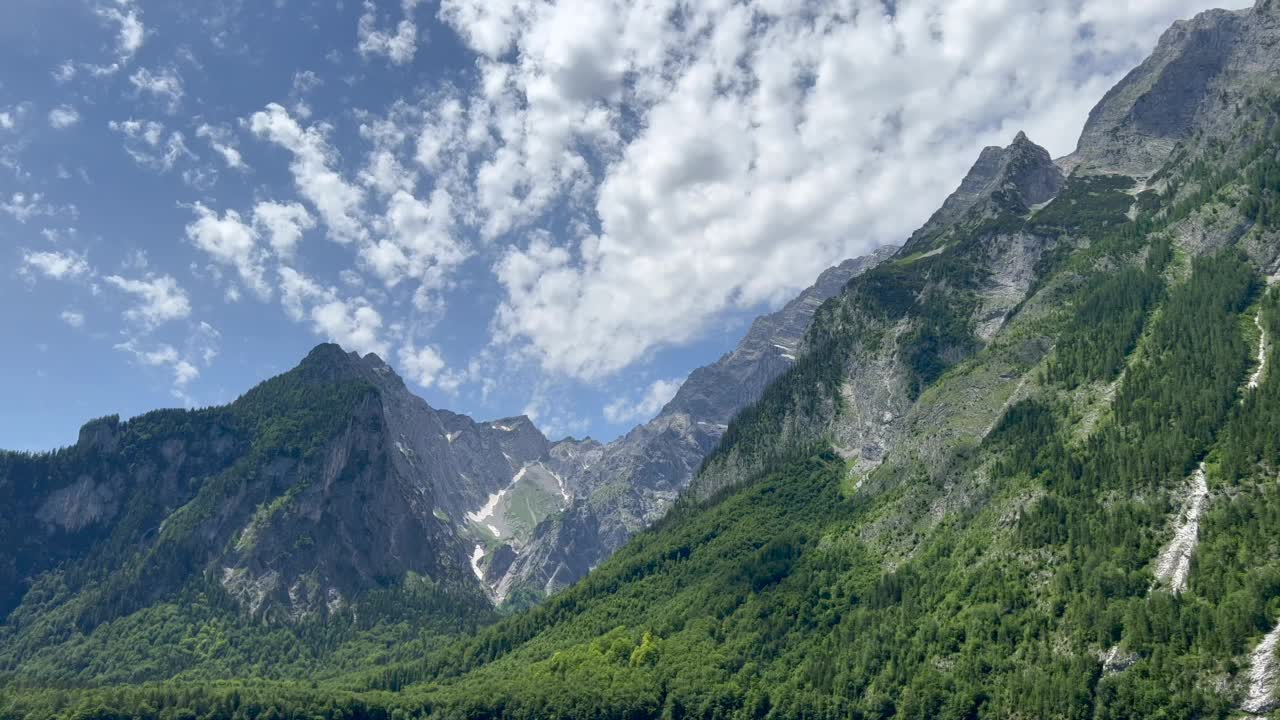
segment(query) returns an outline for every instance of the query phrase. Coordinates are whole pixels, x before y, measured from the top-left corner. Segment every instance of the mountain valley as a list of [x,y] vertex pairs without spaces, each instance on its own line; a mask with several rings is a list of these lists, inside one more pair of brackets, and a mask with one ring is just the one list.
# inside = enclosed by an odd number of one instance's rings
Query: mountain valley
[[1259,0],[1250,9],[1210,11],[1180,23],[1092,109],[1074,153],[1056,160],[1024,133],[983,151],[953,194],[904,244],[836,265],[780,310],[757,319],[735,350],[691,374],[657,416],[611,442],[546,438],[527,416],[481,422],[427,405],[379,357],[321,344],[296,367],[221,407],[90,421],[74,446],[49,453],[0,453],[0,717],[660,718],[1226,718],[1266,716],[1280,709],[1280,383],[1273,378],[1280,356],[1280,2]]

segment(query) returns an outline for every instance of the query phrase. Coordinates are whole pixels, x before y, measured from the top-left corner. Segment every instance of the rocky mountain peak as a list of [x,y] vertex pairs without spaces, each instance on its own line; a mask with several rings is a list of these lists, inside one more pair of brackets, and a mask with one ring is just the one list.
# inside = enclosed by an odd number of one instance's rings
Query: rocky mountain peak
[[329,383],[357,380],[363,380],[384,391],[408,391],[403,380],[377,353],[369,353],[363,356],[354,351],[348,352],[335,343],[322,343],[311,350],[298,365],[295,371],[310,382]]
[[1019,131],[1007,147],[991,146],[984,148],[958,188],[945,200],[942,206],[904,245],[904,252],[915,252],[927,245],[943,231],[963,218],[974,209],[983,206],[998,192],[1012,192],[1022,204],[1029,207],[1049,201],[1059,192],[1065,183],[1065,173],[1054,162],[1046,149],[1033,142],[1023,131]]
[[1247,102],[1280,71],[1280,4],[1273,0],[1259,0],[1252,8],[1235,11],[1215,9],[1176,23],[1162,35],[1152,55],[1111,89],[1090,114],[1075,152],[1059,162],[1066,170],[1097,174],[1116,173],[1142,177],[1154,173],[1169,157],[1176,145],[1206,135],[1219,135],[1236,120],[1234,109]]
[[1056,196],[1065,182],[1065,176],[1054,163],[1048,151],[1030,140],[1023,131],[1019,131],[1010,145],[1005,149],[1001,171],[998,181],[1003,188],[1015,190],[1026,205],[1030,206],[1046,202]]

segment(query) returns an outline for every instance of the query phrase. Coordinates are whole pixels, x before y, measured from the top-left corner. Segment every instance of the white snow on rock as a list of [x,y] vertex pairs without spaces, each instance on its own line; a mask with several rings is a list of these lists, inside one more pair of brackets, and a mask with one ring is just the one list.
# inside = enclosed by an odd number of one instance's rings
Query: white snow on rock
[[566,505],[570,504],[571,498],[563,478],[558,474],[548,468],[545,468],[550,475],[555,479],[560,493]]
[[492,516],[506,491],[505,487],[504,489],[496,493],[491,494],[485,504],[477,511],[467,513],[467,518],[474,522],[479,523]]
[[1249,688],[1241,709],[1250,714],[1262,714],[1270,712],[1280,705],[1273,696],[1278,672],[1276,657],[1277,646],[1280,642],[1280,621],[1272,630],[1267,633],[1251,655],[1251,664],[1249,676]]
[[480,560],[484,558],[485,552],[483,546],[479,544],[476,544],[471,557],[471,565],[473,572],[478,580],[484,581],[483,572],[479,565]]
[[1208,497],[1208,490],[1203,461],[1193,475],[1192,488],[1178,516],[1174,537],[1158,556],[1153,587],[1164,586],[1174,593],[1180,593],[1186,590],[1191,558],[1198,541],[1198,523]]

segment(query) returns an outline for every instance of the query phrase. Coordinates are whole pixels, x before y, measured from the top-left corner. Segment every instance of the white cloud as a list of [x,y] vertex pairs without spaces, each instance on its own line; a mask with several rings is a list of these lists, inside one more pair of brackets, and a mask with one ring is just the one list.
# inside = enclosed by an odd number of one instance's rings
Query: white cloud
[[146,93],[163,102],[167,112],[171,114],[175,113],[179,107],[184,94],[182,79],[175,69],[170,67],[155,73],[146,68],[140,68],[130,76],[129,80],[138,93]]
[[646,421],[656,415],[674,396],[684,380],[676,379],[665,380],[659,379],[650,384],[641,397],[634,401],[623,398],[618,398],[604,407],[603,412],[606,419],[612,424],[618,425],[635,421]]
[[0,112],[0,130],[11,130],[15,128],[16,122],[14,114],[8,110]]
[[333,167],[337,162],[337,154],[326,138],[327,126],[314,126],[304,129],[291,117],[286,109],[278,104],[270,103],[265,110],[253,114],[248,124],[255,134],[288,149],[294,157],[291,167],[295,182],[301,195],[316,208],[332,239],[344,243],[365,238],[367,233],[363,225],[363,211],[364,193],[362,189],[345,181]]
[[73,328],[79,328],[83,327],[85,321],[85,317],[83,313],[75,310],[65,310],[60,315],[61,319],[68,325]]
[[[31,193],[15,192],[6,200],[0,200],[0,212],[7,214],[23,225],[32,218],[40,216],[52,216],[58,213],[58,209],[45,201],[43,194],[39,193]],[[76,214],[74,206],[69,206],[63,210],[72,215]]]
[[455,236],[450,194],[438,188],[426,202],[403,190],[398,191],[390,198],[384,218],[379,219],[377,226],[386,234],[383,239],[365,248],[361,254],[365,263],[389,285],[394,285],[407,276],[418,279],[421,291],[428,292],[445,288],[449,274],[467,257],[468,252]]
[[209,366],[219,353],[219,346],[222,334],[207,322],[201,321],[194,328],[187,342],[188,356],[199,359],[205,366]]
[[387,358],[388,344],[381,338],[384,330],[382,316],[364,296],[344,300],[334,287],[326,288],[311,278],[293,268],[282,266],[279,270],[281,302],[289,316],[296,321],[310,320],[313,331],[318,335],[341,345],[346,349],[365,353],[373,352]]
[[258,246],[258,232],[253,226],[241,220],[239,213],[229,209],[219,218],[218,213],[198,202],[192,207],[197,218],[186,226],[186,236],[191,243],[208,254],[217,262],[234,267],[242,280],[256,295],[265,300],[271,296],[271,289],[265,278],[266,253]]
[[189,360],[180,354],[171,344],[160,344],[148,349],[143,347],[138,339],[133,338],[115,345],[115,349],[128,353],[140,364],[148,367],[163,368],[172,374],[171,392],[174,397],[182,401],[184,405],[191,406],[195,404],[187,389],[191,382],[199,377],[201,371]]
[[372,55],[385,55],[394,65],[403,65],[412,61],[417,49],[418,29],[413,17],[414,10],[421,0],[403,0],[402,7],[404,17],[398,24],[394,33],[385,32],[377,28],[377,8],[372,0],[365,0],[363,12],[358,22],[358,49],[361,55],[366,58]]
[[174,278],[168,275],[160,276],[149,275],[142,279],[128,279],[115,274],[103,278],[107,283],[138,298],[138,304],[124,313],[127,318],[149,329],[168,321],[187,317],[192,310],[187,295]]
[[[468,198],[460,214],[488,240],[522,240],[494,265],[506,296],[494,320],[499,339],[528,348],[546,370],[589,380],[614,374],[660,347],[692,341],[725,312],[779,303],[809,283],[825,266],[908,236],[949,194],[985,144],[1007,144],[1020,128],[1059,155],[1071,149],[1089,108],[1120,75],[1144,56],[1170,21],[1213,4],[1210,0],[1169,0],[1153,3],[939,0],[839,4],[658,0],[644,2],[443,0],[439,15],[479,54],[475,89],[439,106],[417,142],[420,164],[446,174],[460,172],[466,193],[449,186],[453,198]],[[558,232],[519,238],[517,233],[549,223]]]
[[312,308],[311,317],[316,332],[348,349],[364,354],[372,352],[386,358],[388,346],[380,337],[383,323],[381,314],[363,299],[345,300],[334,298]]
[[292,256],[295,248],[305,231],[313,229],[316,224],[315,220],[303,205],[295,202],[286,204],[268,201],[256,203],[254,210],[254,225],[268,235],[270,244],[276,254],[282,258],[288,258]]
[[66,105],[62,105],[55,108],[49,112],[48,118],[50,126],[59,130],[68,128],[76,124],[80,121],[80,116],[77,110],[73,107]]
[[125,150],[138,165],[162,173],[173,169],[178,162],[183,159],[194,160],[198,158],[187,146],[183,135],[180,131],[167,132],[164,124],[154,121],[142,121],[132,119],[123,121],[109,121],[108,128],[125,136]]
[[89,275],[92,271],[86,259],[81,255],[71,252],[49,251],[25,251],[23,255],[21,273],[29,278],[33,272],[37,272],[47,277],[60,280],[65,279],[75,279]]
[[279,287],[281,294],[281,301],[288,316],[296,321],[302,321],[306,315],[306,305],[318,299],[330,297],[330,293],[318,283],[309,277],[293,268],[285,266],[279,269]]
[[236,146],[230,131],[223,127],[216,127],[206,123],[199,126],[196,131],[196,136],[207,140],[211,148],[221,156],[229,169],[242,170],[247,169],[241,154]]
[[108,65],[91,65],[86,68],[95,76],[104,76],[113,74],[129,63],[144,43],[146,32],[145,27],[141,20],[141,14],[132,0],[115,0],[114,6],[108,5],[100,7],[96,11],[99,17],[118,25],[116,44],[116,61]]
[[412,345],[406,345],[399,351],[399,358],[402,369],[414,382],[425,388],[429,388],[436,384],[445,369],[446,365],[437,348],[430,345],[415,349]]
[[76,77],[78,70],[74,62],[67,60],[60,65],[51,73],[55,80],[60,84],[68,82]]
[[[442,306],[438,293],[450,286],[452,272],[470,255],[470,248],[461,240],[457,220],[460,210],[455,204],[449,178],[436,177],[432,191],[423,198],[414,193],[418,175],[400,160],[415,124],[423,119],[423,110],[398,101],[384,119],[369,119],[360,126],[360,135],[374,145],[366,166],[359,175],[360,184],[349,182],[337,169],[340,158],[327,139],[328,126],[320,125],[304,128],[281,106],[274,103],[250,118],[249,124],[253,132],[293,152],[291,170],[300,195],[314,207],[330,238],[342,243],[354,243],[360,264],[381,279],[389,289],[407,280],[416,283],[413,300],[418,310],[438,312]],[[375,191],[366,194],[365,186]]]

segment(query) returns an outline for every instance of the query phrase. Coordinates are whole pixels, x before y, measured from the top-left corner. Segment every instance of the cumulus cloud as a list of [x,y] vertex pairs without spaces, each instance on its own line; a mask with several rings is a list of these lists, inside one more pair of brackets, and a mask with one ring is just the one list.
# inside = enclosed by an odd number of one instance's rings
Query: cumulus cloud
[[392,64],[401,65],[411,62],[416,52],[417,47],[418,29],[413,17],[414,11],[421,0],[403,0],[402,7],[404,17],[397,25],[393,34],[378,29],[377,8],[372,0],[365,0],[363,12],[358,22],[358,49],[361,55],[366,58],[372,55],[385,55]]
[[141,18],[141,12],[136,6],[135,0],[115,0],[115,2],[98,7],[95,12],[99,17],[117,26],[116,45],[116,58],[113,63],[102,65],[87,65],[86,67],[94,76],[103,76],[112,75],[131,62],[144,43],[146,30]]
[[645,421],[656,415],[674,396],[684,380],[678,379],[659,379],[650,384],[638,399],[633,400],[623,397],[608,403],[602,411],[607,421],[615,425],[637,421]]
[[278,271],[281,302],[287,314],[295,321],[309,320],[315,333],[348,349],[364,353],[374,352],[385,358],[388,352],[388,344],[382,337],[384,329],[382,316],[365,297],[342,298],[336,288],[323,286],[315,280],[294,268],[283,266]]
[[254,113],[249,120],[249,126],[254,134],[284,147],[292,153],[291,171],[300,194],[315,207],[326,227],[329,236],[337,242],[344,243],[365,238],[367,233],[363,224],[364,190],[358,186],[347,182],[334,168],[337,163],[337,154],[326,138],[327,126],[321,125],[304,128],[280,104],[270,103],[264,111]]
[[199,126],[196,131],[196,137],[205,139],[213,150],[223,158],[227,168],[238,170],[246,170],[247,168],[230,132],[227,128],[214,126],[206,123]]
[[125,150],[138,165],[162,173],[173,169],[180,160],[194,160],[198,158],[186,144],[184,135],[178,131],[167,132],[164,124],[154,121],[142,121],[131,119],[123,121],[109,121],[108,128],[122,134],[125,139]]
[[423,197],[416,194],[417,174],[401,158],[413,150],[408,142],[415,124],[423,121],[424,109],[397,102],[385,118],[370,118],[360,126],[360,135],[374,145],[365,167],[352,182],[340,172],[340,157],[327,138],[330,129],[327,125],[302,126],[285,108],[273,102],[247,122],[254,133],[292,152],[291,172],[300,195],[314,208],[329,237],[339,243],[355,245],[359,262],[391,288],[409,279],[415,283],[413,302],[419,310],[439,311],[439,292],[449,286],[451,274],[471,253],[459,234],[457,209],[448,178],[437,177],[430,192]]
[[[461,166],[469,205],[463,214],[487,238],[516,240],[494,266],[506,296],[494,321],[500,339],[529,348],[547,370],[589,380],[609,376],[660,347],[693,341],[725,311],[776,304],[808,284],[826,266],[904,237],[941,203],[985,144],[1007,144],[1020,128],[1056,153],[1069,152],[1090,107],[1121,74],[1143,57],[1168,22],[1212,4],[1204,0],[1119,5],[1102,0],[1015,3],[929,0],[821,5],[803,3],[657,0],[649,3],[513,0],[443,0],[439,14],[478,55],[476,85],[424,125],[417,151],[421,165],[447,175]],[[552,218],[553,233],[527,233]]]
[[191,243],[212,257],[216,262],[234,267],[242,281],[261,299],[269,299],[272,290],[265,279],[266,252],[258,246],[258,234],[255,228],[242,220],[240,214],[233,210],[228,210],[220,217],[216,212],[198,202],[192,207],[197,218],[185,227],[186,236]]
[[446,364],[438,349],[429,345],[418,348],[414,348],[411,344],[402,347],[399,353],[399,358],[402,369],[413,381],[425,388],[429,388],[436,384],[445,369]]
[[31,278],[35,272],[47,277],[59,280],[80,278],[91,274],[92,270],[84,256],[72,252],[50,251],[27,251],[23,253],[20,273]]
[[281,203],[269,201],[256,203],[254,210],[254,225],[267,235],[273,251],[282,259],[291,257],[304,232],[313,229],[317,223],[304,206],[298,203]]
[[73,107],[66,105],[61,105],[51,110],[48,116],[50,126],[59,130],[68,128],[76,124],[80,121],[80,116],[77,110]]
[[313,307],[311,311],[311,318],[317,332],[348,349],[356,350],[362,354],[372,352],[385,357],[389,347],[380,337],[383,324],[381,314],[370,304],[362,298],[347,300],[333,298]]
[[140,68],[130,76],[129,80],[137,92],[147,94],[162,102],[168,113],[172,114],[176,112],[180,105],[184,94],[182,79],[175,69],[170,67],[154,72],[146,68]]
[[130,279],[117,275],[111,275],[104,278],[107,283],[136,298],[138,304],[126,311],[125,316],[148,330],[166,322],[187,317],[191,312],[191,306],[186,293],[172,276],[166,275],[161,276],[149,275],[141,279]]

